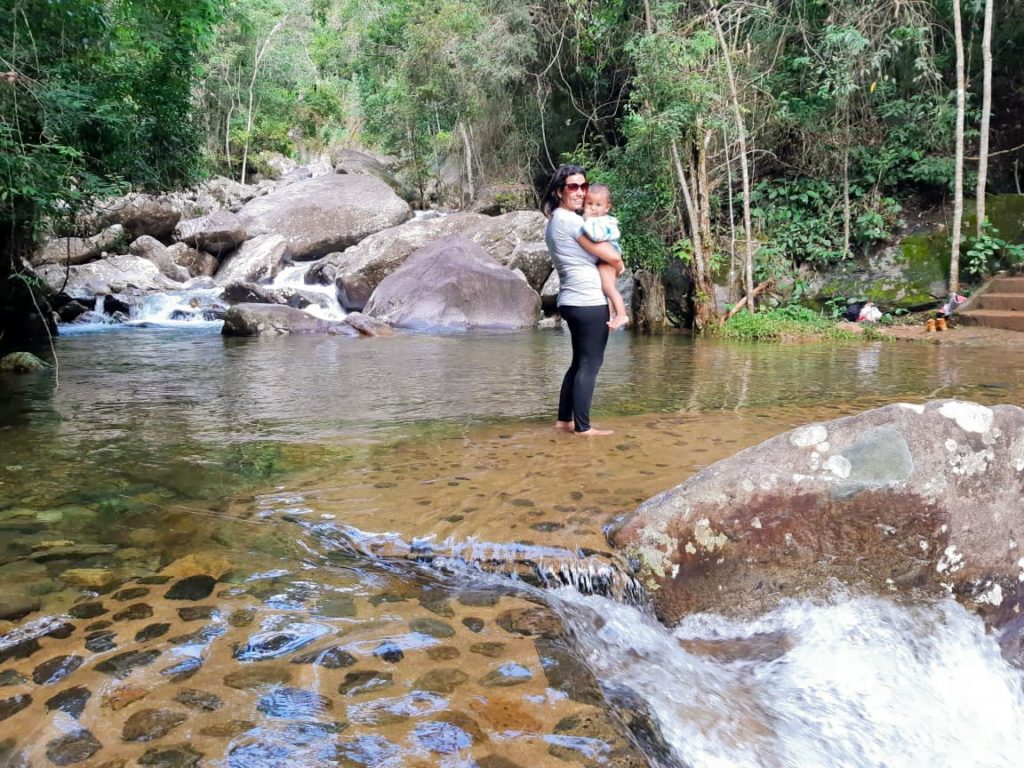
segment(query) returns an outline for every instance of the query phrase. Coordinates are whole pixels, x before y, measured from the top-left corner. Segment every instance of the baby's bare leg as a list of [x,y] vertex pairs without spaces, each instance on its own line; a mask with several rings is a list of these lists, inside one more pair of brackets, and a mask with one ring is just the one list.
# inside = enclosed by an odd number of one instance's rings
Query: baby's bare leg
[[612,314],[608,326],[614,330],[628,323],[629,319],[626,313],[622,297],[616,287],[617,275],[614,267],[601,261],[598,265],[602,291],[611,302],[612,308]]

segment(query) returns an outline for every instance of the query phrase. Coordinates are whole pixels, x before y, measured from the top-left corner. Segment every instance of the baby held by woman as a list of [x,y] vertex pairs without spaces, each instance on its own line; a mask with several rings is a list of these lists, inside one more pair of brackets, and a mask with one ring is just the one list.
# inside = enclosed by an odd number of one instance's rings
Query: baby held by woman
[[[590,185],[585,199],[583,212],[584,220],[584,232],[592,242],[609,242],[621,255],[620,232],[617,219],[609,213],[612,209],[610,188],[603,184],[596,183]],[[623,299],[616,286],[617,275],[613,266],[604,262],[599,262],[598,266],[602,290],[611,303],[612,312],[608,325],[610,329],[615,330],[628,324],[629,318],[625,310]]]

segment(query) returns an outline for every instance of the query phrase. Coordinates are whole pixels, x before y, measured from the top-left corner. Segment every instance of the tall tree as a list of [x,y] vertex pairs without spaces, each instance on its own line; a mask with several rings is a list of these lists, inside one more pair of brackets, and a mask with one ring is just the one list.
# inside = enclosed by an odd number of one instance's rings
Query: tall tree
[[994,18],[994,0],[985,0],[982,45],[983,79],[980,134],[979,141],[978,173],[976,191],[976,236],[981,237],[984,230],[986,215],[987,178],[992,102],[992,37]]
[[963,213],[963,191],[966,91],[965,57],[961,5],[960,0],[953,0],[954,43],[956,54],[955,72],[956,78],[955,166],[953,188],[953,220],[950,234],[951,246],[949,292],[952,296],[959,292],[959,271],[961,236]]

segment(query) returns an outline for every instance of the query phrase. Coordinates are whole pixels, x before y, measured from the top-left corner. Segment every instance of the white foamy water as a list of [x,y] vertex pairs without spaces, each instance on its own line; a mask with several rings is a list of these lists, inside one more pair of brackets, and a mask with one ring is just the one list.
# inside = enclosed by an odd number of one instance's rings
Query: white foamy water
[[342,320],[347,314],[338,302],[335,285],[305,284],[304,277],[311,265],[310,261],[286,267],[280,271],[270,286],[273,289],[287,288],[299,291],[312,302],[302,310],[324,320]]
[[848,768],[1008,768],[1024,762],[1024,698],[1021,673],[1002,660],[995,637],[986,633],[980,620],[952,601],[907,607],[876,598],[839,596],[827,604],[791,603],[755,621],[733,621],[711,616],[692,617],[672,632],[632,607],[562,589],[553,601],[574,631],[577,647],[613,700],[643,702],[677,760],[693,768],[804,768],[827,765]]

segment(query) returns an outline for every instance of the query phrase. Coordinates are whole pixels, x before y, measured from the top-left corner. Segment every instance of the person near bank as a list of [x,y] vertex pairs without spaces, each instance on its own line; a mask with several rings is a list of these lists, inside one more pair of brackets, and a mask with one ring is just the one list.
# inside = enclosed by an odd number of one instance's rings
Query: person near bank
[[608,241],[595,243],[584,233],[584,220],[581,214],[589,187],[584,169],[574,165],[564,165],[556,171],[549,183],[542,204],[542,210],[549,219],[545,236],[547,247],[560,280],[560,289],[557,300],[559,313],[569,329],[572,349],[572,359],[561,385],[555,429],[572,432],[582,436],[601,436],[613,434],[611,430],[595,429],[590,422],[590,409],[597,376],[602,364],[609,333],[608,306],[597,265],[601,262],[609,264],[620,274],[624,269],[622,257]]

